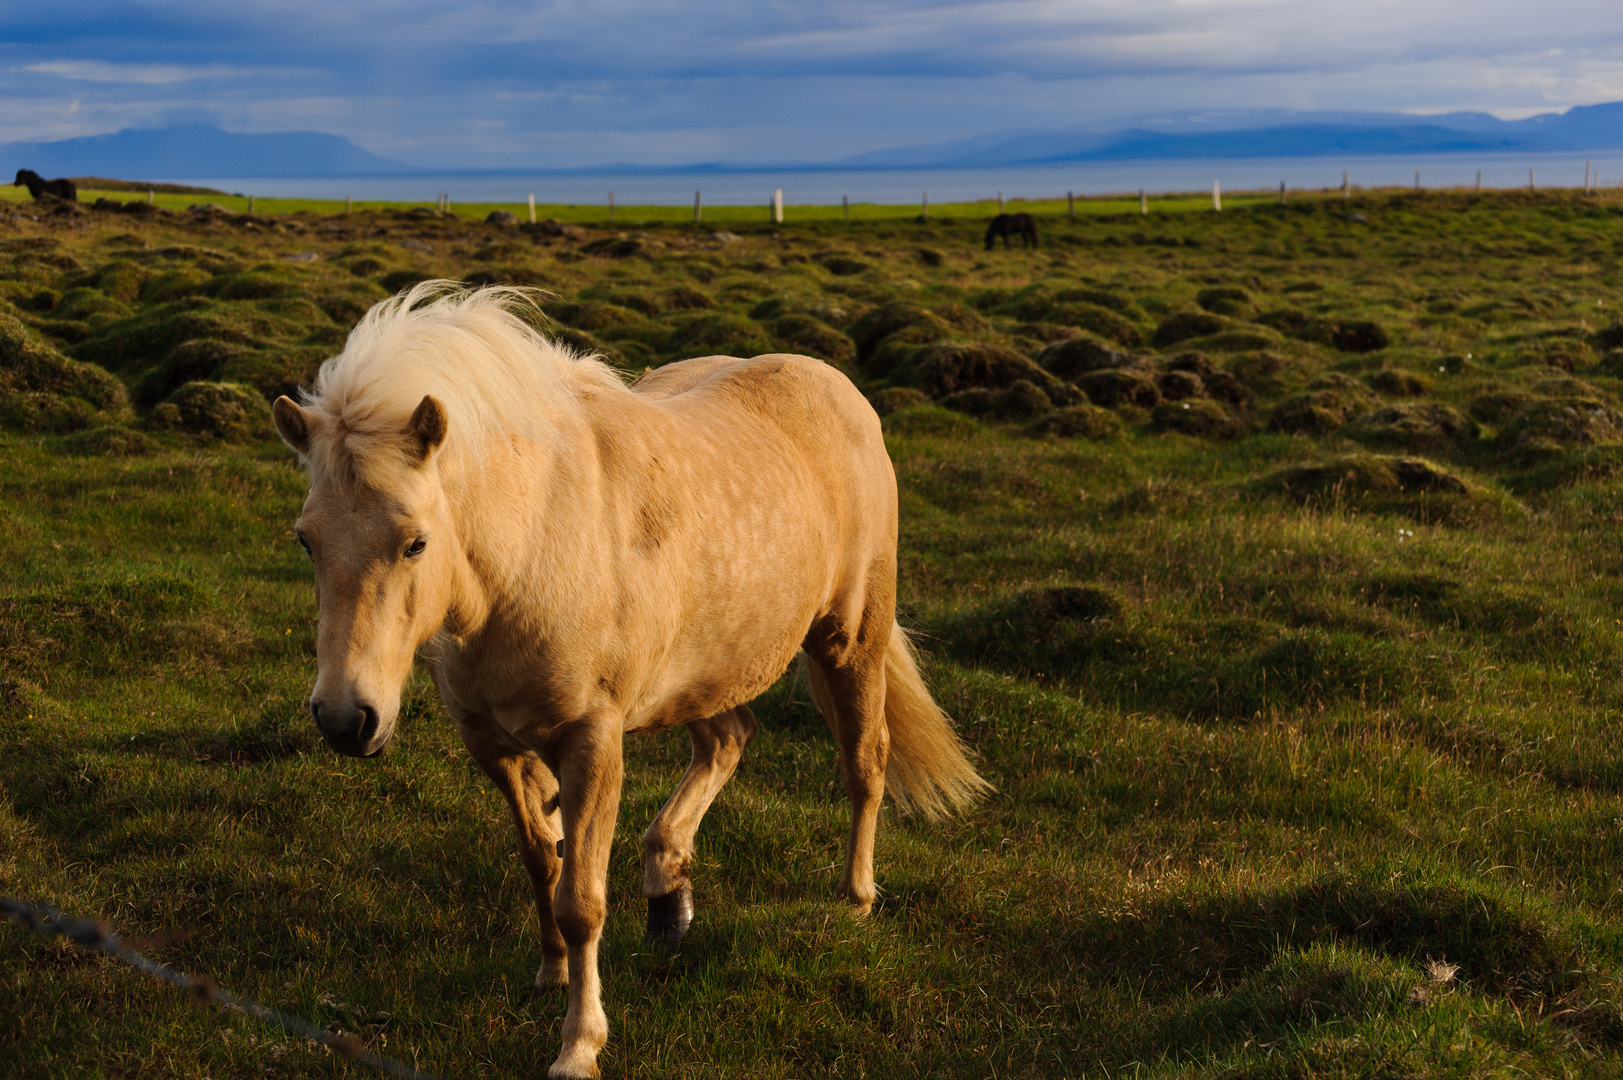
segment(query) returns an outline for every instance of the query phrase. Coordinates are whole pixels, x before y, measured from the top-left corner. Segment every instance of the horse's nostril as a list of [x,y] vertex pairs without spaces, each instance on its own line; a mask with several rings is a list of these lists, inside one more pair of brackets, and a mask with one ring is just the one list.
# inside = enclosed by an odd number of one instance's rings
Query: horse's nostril
[[372,706],[362,704],[358,708],[360,715],[360,721],[357,731],[358,740],[363,745],[369,744],[378,731],[378,716],[376,711]]
[[310,712],[314,721],[319,725],[321,720],[321,704],[317,701],[311,700],[309,704]]

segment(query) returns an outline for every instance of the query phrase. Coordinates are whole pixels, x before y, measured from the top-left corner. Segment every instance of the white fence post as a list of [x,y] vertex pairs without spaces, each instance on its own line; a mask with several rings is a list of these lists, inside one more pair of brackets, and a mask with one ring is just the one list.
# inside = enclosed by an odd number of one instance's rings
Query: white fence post
[[849,224],[850,220],[850,203],[848,195],[842,195],[843,214],[845,223]]
[[1146,189],[1141,188],[1139,194],[1139,202],[1141,215],[1147,215],[1147,194]]
[[533,224],[536,222],[535,199],[534,193],[529,193],[528,198],[529,223]]
[[782,188],[774,190],[771,202],[771,206],[774,224],[781,224],[783,221],[783,211]]
[[615,213],[615,202],[614,193],[611,188],[608,192],[608,220],[611,227],[614,223]]
[[701,222],[702,199],[701,192],[696,189],[694,204],[694,223],[697,224]]
[[1214,212],[1221,212],[1221,198],[1219,181],[1214,179],[1212,191],[1212,200]]
[[352,206],[351,195],[346,195],[345,202],[345,213],[347,214],[351,212]]
[[922,197],[921,212],[920,219],[927,219],[929,206],[928,197],[928,190],[924,189]]
[[1341,189],[1344,200],[1350,198],[1350,180],[1348,172],[1344,169]]
[[1067,192],[1068,217],[1074,220],[1075,216],[1075,203],[1074,192]]
[[1004,212],[1004,195],[1000,190],[997,194],[997,200],[998,210],[1000,214]]

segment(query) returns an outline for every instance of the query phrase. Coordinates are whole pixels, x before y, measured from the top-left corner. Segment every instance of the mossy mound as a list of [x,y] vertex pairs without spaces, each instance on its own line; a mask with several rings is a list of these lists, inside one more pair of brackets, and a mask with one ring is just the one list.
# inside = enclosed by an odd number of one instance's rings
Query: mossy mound
[[855,321],[849,329],[849,334],[856,346],[858,360],[866,365],[885,340],[903,329],[923,323],[928,326],[933,336],[919,340],[937,340],[951,333],[951,326],[933,311],[912,301],[894,301],[876,307]]
[[[1199,382],[1200,393],[1182,393],[1184,397],[1209,397],[1239,410],[1250,409],[1255,397],[1236,377],[1212,363],[1203,353],[1192,351],[1173,356],[1164,362],[1162,381],[1177,375],[1192,376]],[[1186,378],[1168,385],[1188,390],[1191,386]],[[1163,397],[1176,400],[1178,395],[1167,392],[1167,387],[1162,386]]]
[[1204,310],[1213,314],[1229,317],[1242,317],[1251,311],[1253,304],[1251,296],[1245,289],[1234,287],[1220,287],[1203,288],[1196,296],[1196,303]]
[[100,426],[76,433],[62,440],[61,447],[65,452],[88,457],[137,457],[151,452],[153,448],[152,440],[141,431],[121,426]]
[[1158,325],[1153,337],[1153,344],[1158,348],[1166,348],[1194,338],[1201,338],[1219,334],[1228,329],[1231,325],[1226,319],[1208,312],[1179,312],[1169,316]]
[[1524,457],[1550,456],[1588,445],[1623,441],[1623,415],[1603,401],[1583,398],[1543,398],[1534,400],[1507,421],[1500,433],[1500,446],[1505,452]]
[[1053,299],[1056,304],[1083,302],[1108,309],[1126,317],[1136,323],[1143,320],[1144,314],[1142,310],[1132,299],[1107,289],[1085,287],[1060,290],[1054,294]]
[[722,355],[746,358],[775,351],[773,345],[765,329],[758,323],[745,317],[722,312],[714,312],[690,317],[680,321],[667,333],[665,349],[668,359],[681,359],[709,355]]
[[267,438],[273,435],[270,408],[264,397],[252,387],[231,383],[196,381],[184,384],[153,411],[153,427],[231,442],[243,442]]
[[1329,320],[1291,307],[1267,312],[1257,316],[1254,321],[1302,341],[1327,345],[1344,352],[1367,353],[1386,348],[1390,343],[1390,336],[1383,326],[1371,320]]
[[643,313],[617,304],[600,301],[586,301],[578,304],[567,304],[547,305],[547,314],[565,324],[589,332],[598,332],[608,328],[642,321],[645,317]]
[[887,387],[874,394],[870,401],[879,417],[885,417],[906,409],[930,405],[930,399],[923,392],[911,387]]
[[1054,303],[1047,315],[1045,321],[1056,324],[1074,327],[1091,332],[1126,347],[1137,347],[1143,343],[1143,333],[1135,323],[1117,312],[1090,302]]
[[0,312],[0,428],[32,432],[68,432],[117,421],[128,413],[128,397],[120,381],[99,366],[72,360],[38,338],[18,320]]
[[1165,401],[1154,408],[1151,414],[1151,423],[1154,430],[1160,433],[1176,433],[1211,439],[1228,440],[1239,438],[1248,433],[1248,426],[1217,401],[1204,398],[1195,398],[1190,400]]
[[1107,408],[1135,407],[1150,408],[1161,402],[1161,394],[1153,377],[1142,371],[1118,368],[1090,372],[1080,377],[1076,384],[1093,404]]
[[1036,360],[1039,365],[1059,378],[1072,381],[1089,372],[1111,369],[1146,368],[1148,362],[1118,349],[1096,337],[1085,335],[1049,344],[1038,353]]
[[1384,368],[1367,376],[1366,381],[1373,390],[1390,397],[1412,397],[1424,395],[1431,390],[1431,381],[1423,376],[1407,370],[1395,368]]
[[1052,410],[1040,416],[1024,429],[1026,435],[1065,438],[1083,438],[1092,441],[1107,441],[1121,437],[1125,433],[1122,421],[1113,411],[1087,403]]
[[1246,390],[1259,395],[1276,396],[1300,387],[1305,380],[1297,363],[1271,350],[1262,350],[1235,356],[1226,361],[1226,369]]
[[1604,352],[1616,349],[1623,349],[1623,322],[1615,322],[1593,333],[1591,340],[1595,349]]
[[142,302],[150,304],[161,304],[197,294],[214,276],[199,267],[188,265],[167,271],[147,280],[143,286],[139,298]]
[[1354,380],[1336,373],[1330,373],[1311,383],[1308,392],[1283,402],[1274,409],[1269,418],[1269,429],[1277,432],[1320,436],[1328,434],[1369,409],[1371,396],[1368,390]]
[[94,288],[80,287],[68,290],[52,308],[52,317],[83,322],[93,328],[127,317],[132,313],[129,305]]
[[1448,405],[1428,402],[1385,406],[1347,425],[1342,434],[1367,445],[1425,453],[1445,452],[1475,442],[1481,432],[1475,420]]
[[1612,378],[1623,379],[1623,349],[1612,349],[1598,360],[1594,369],[1594,374]]
[[1498,425],[1516,415],[1536,400],[1536,395],[1521,389],[1493,387],[1474,396],[1468,406],[1468,413],[1481,422]]
[[963,390],[945,397],[939,403],[944,407],[982,418],[1002,420],[1028,420],[1052,411],[1054,407],[1052,400],[1043,389],[1027,379],[1020,379],[1009,386],[996,390],[979,387]]
[[307,374],[309,359],[294,349],[317,329],[329,336],[339,330],[325,317],[315,329],[302,321],[274,314],[249,301],[221,302],[201,297],[192,297],[146,310],[132,317],[107,324],[72,350],[77,359],[97,363],[139,384],[152,370],[166,366],[172,352],[187,341],[205,340],[244,346],[252,350],[270,350],[264,357],[266,365],[277,373],[260,389],[285,392],[282,387],[296,386]]
[[967,415],[931,403],[926,405],[902,409],[882,418],[881,422],[884,433],[891,436],[923,436],[947,438],[960,438],[973,435],[980,430],[979,425]]
[[1418,495],[1451,497],[1469,495],[1473,489],[1463,478],[1424,458],[1357,453],[1323,462],[1291,466],[1273,473],[1255,482],[1252,489],[1259,493],[1280,495],[1298,503],[1329,504]]
[[851,339],[836,329],[807,314],[787,314],[772,324],[772,334],[786,352],[801,353],[819,358],[837,366],[848,364],[855,360],[856,348]]
[[1040,388],[1056,406],[1076,404],[1083,399],[1077,388],[1057,378],[1023,355],[1002,346],[978,343],[937,342],[922,348],[905,368],[895,373],[896,382],[916,387],[935,399],[973,388],[1000,390],[1024,379]]

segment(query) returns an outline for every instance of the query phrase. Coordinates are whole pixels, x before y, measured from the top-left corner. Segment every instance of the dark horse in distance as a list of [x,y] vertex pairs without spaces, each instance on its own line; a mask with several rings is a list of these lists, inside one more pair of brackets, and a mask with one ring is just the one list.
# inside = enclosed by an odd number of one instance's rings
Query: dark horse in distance
[[13,186],[27,186],[31,196],[36,201],[47,195],[71,202],[77,201],[77,189],[72,180],[64,179],[45,180],[32,170],[22,169],[17,172]]
[[1038,236],[1034,219],[1030,214],[1021,212],[1012,214],[1000,213],[991,220],[985,235],[985,248],[989,251],[994,249],[996,240],[1001,236],[1007,250],[1010,246],[1009,236],[1014,235],[1021,237],[1023,248],[1036,248],[1038,244]]

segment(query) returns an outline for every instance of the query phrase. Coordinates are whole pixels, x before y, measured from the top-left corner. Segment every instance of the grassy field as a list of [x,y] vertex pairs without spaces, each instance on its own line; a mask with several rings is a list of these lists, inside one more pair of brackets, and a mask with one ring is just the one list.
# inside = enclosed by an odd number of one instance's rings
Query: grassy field
[[[853,376],[882,413],[902,495],[902,621],[917,630],[935,688],[999,791],[963,820],[932,827],[886,812],[876,859],[883,899],[862,922],[832,900],[847,819],[829,735],[792,678],[755,705],[764,729],[700,832],[697,925],[673,958],[643,953],[639,835],[686,764],[682,736],[631,744],[603,959],[610,1077],[1430,1077],[1623,1075],[1623,730],[1623,326],[1623,201],[1555,193],[1337,195],[1152,211],[1088,201],[1076,222],[1047,206],[1038,251],[982,251],[986,205],[784,224],[733,219],[599,228],[596,208],[546,208],[537,227],[486,226],[481,212],[300,206],[297,213],[53,212],[0,202],[0,889],[108,922],[153,956],[271,1005],[362,1035],[374,1048],[448,1077],[540,1076],[557,1049],[563,996],[530,989],[539,943],[505,813],[419,674],[393,747],[379,760],[341,759],[321,745],[304,705],[315,671],[311,574],[290,532],[304,489],[291,455],[270,437],[265,399],[305,381],[368,304],[429,275],[545,286],[554,333],[633,372],[688,355],[792,350],[822,356]],[[120,965],[0,925],[0,1076],[363,1076],[367,1071],[238,1016],[205,1010]]]

